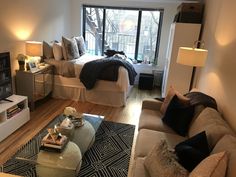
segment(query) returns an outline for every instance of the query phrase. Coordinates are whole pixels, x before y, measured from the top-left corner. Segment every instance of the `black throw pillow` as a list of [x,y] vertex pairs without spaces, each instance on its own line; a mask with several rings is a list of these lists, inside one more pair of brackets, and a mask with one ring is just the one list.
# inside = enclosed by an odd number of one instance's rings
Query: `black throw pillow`
[[185,136],[189,128],[189,124],[190,124],[193,117],[194,109],[194,107],[189,104],[187,104],[181,100],[179,99],[177,95],[175,95],[170,102],[168,106],[165,114],[163,118],[162,117],[163,122],[173,129],[175,132],[182,136]]
[[204,159],[209,155],[210,151],[209,149],[206,135],[204,131],[180,143],[175,146],[175,151],[178,158],[179,163],[186,169],[190,172]]

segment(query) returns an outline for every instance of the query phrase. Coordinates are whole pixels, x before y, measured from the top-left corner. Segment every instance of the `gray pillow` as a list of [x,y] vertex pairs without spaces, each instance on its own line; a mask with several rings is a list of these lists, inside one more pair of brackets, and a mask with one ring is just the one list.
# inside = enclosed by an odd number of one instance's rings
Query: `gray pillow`
[[144,166],[145,168],[148,172],[151,177],[188,177],[188,171],[185,169],[177,162],[177,158],[175,154],[169,150],[167,144],[165,140],[163,140],[158,143],[158,145],[157,143],[151,151],[147,156],[144,162]]
[[45,41],[43,41],[43,57],[48,59],[53,58],[54,58],[53,51],[53,43],[48,43]]
[[78,48],[80,55],[84,55],[86,53],[85,44],[83,36],[78,36],[80,37],[75,37],[75,39],[77,43]]
[[63,44],[62,46],[64,49],[66,56],[66,58],[64,55],[64,59],[67,60],[72,60],[80,57],[80,56],[76,40],[75,39],[75,38],[70,39],[68,38],[62,37]]

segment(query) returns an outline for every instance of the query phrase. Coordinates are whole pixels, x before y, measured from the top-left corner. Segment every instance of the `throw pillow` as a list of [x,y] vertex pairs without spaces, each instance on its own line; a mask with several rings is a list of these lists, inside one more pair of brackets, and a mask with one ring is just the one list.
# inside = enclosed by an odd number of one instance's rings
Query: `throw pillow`
[[170,103],[167,108],[166,112],[163,118],[162,117],[163,122],[173,129],[175,132],[182,136],[185,136],[187,132],[193,116],[194,111],[194,107],[189,104],[187,103],[189,102],[184,102],[181,100],[179,98],[176,94],[172,99]]
[[208,156],[210,152],[207,140],[207,137],[205,132],[202,132],[180,143],[175,146],[175,151],[178,158],[179,163],[189,171],[192,171],[202,160]]
[[78,48],[76,40],[74,38],[70,39],[68,38],[62,37],[64,52],[65,50],[64,55],[66,54],[66,59],[64,56],[65,60],[72,60],[80,57]]
[[63,58],[62,50],[62,46],[61,43],[53,43],[53,53],[55,60],[62,60]]
[[155,146],[147,156],[144,162],[144,166],[147,171],[151,177],[187,177],[188,175],[188,173],[186,169],[185,169],[177,162],[176,157],[174,153],[168,150],[168,148],[167,144],[165,140],[162,140]]
[[236,137],[231,135],[228,135],[226,134],[219,140],[211,152],[211,154],[215,154],[220,152],[225,151],[227,152],[228,161],[228,165],[226,175],[228,177],[235,177],[236,172],[235,168],[236,160]]
[[226,152],[219,152],[221,153],[214,154],[210,156],[205,159],[190,173],[189,177],[224,177],[226,173],[227,166],[227,162],[228,158]]
[[160,110],[163,115],[164,115],[170,102],[174,96],[175,95],[177,95],[181,101],[182,100],[184,101],[182,102],[188,101],[190,100],[186,97],[182,95],[177,91],[173,88],[175,87],[170,86],[170,87],[166,96],[164,100],[162,105],[161,106]]
[[49,59],[54,57],[53,54],[53,43],[48,43],[44,41],[43,42],[43,57]]
[[77,43],[78,48],[79,52],[80,55],[84,55],[86,53],[85,44],[83,36],[78,36],[80,37],[74,37]]

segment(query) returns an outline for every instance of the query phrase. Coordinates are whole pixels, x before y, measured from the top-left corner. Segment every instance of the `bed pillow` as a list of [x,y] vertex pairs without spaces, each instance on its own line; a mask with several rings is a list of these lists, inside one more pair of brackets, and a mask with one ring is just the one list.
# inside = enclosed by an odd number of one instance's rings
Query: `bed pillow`
[[79,37],[74,37],[77,43],[78,48],[79,52],[79,53],[81,56],[85,54],[86,52],[85,44],[83,36],[77,36]]
[[62,41],[63,41],[62,45],[64,53],[64,55],[63,55],[65,60],[72,60],[80,57],[80,56],[76,40],[74,39],[76,38],[71,38],[71,39],[64,37],[62,37]]
[[160,110],[163,115],[164,115],[170,102],[174,96],[175,95],[177,95],[181,101],[182,100],[184,101],[182,102],[189,101],[189,98],[186,97],[182,95],[177,91],[175,90],[173,86],[170,86],[170,87],[166,96],[161,106]]
[[225,177],[226,172],[227,168],[227,164],[228,158],[226,152],[219,152],[221,153],[214,154],[210,156],[205,159],[190,173],[189,177]]
[[53,53],[55,60],[63,60],[62,45],[61,43],[53,43]]
[[149,153],[145,159],[144,164],[145,169],[146,169],[150,176],[151,177],[187,177],[188,175],[188,171],[185,169],[177,162],[175,154],[173,152],[169,151],[167,144],[165,140],[162,140],[154,146],[154,147]]
[[48,43],[45,41],[43,41],[43,57],[47,59],[54,58],[53,51],[53,43]]
[[202,132],[180,143],[175,146],[175,151],[178,158],[179,163],[189,171],[192,171],[202,160],[208,156],[210,152],[207,140],[207,137],[205,132]]
[[162,121],[175,131],[177,133],[182,136],[184,136],[186,135],[189,128],[189,126],[193,117],[194,109],[194,107],[190,105],[189,101],[187,102],[180,99],[179,98],[177,95],[175,95],[170,102],[168,106],[164,116],[163,115]]

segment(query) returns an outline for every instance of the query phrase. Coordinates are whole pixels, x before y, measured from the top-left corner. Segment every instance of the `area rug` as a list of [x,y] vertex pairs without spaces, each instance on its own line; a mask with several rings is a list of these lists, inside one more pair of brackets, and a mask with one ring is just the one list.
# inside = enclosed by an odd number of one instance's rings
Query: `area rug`
[[[95,142],[91,148],[84,154],[81,169],[79,173],[78,177],[117,177],[126,177],[128,173],[128,169],[132,146],[135,127],[134,125],[124,124],[101,120],[100,126],[98,127],[98,123],[94,122],[94,119],[90,119],[95,123],[93,126],[98,129],[96,133],[96,138]],[[18,151],[16,154],[3,165],[2,171],[8,173],[29,177],[35,177],[37,176],[34,164],[27,162],[14,159],[20,154],[26,157],[33,159],[37,158],[37,154],[42,136],[45,134],[45,130],[43,130],[38,134]],[[57,121],[61,121],[61,118],[57,118],[46,127],[54,125]]]

